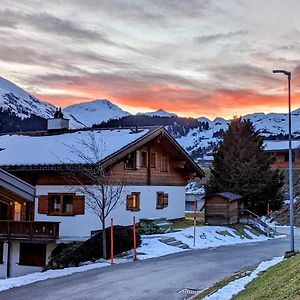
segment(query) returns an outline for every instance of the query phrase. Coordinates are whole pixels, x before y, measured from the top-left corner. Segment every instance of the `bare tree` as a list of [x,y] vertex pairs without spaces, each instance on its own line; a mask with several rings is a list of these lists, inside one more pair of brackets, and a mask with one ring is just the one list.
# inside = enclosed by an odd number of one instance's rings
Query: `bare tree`
[[76,170],[68,171],[68,173],[73,179],[76,186],[76,190],[86,196],[86,205],[93,213],[97,215],[102,226],[103,258],[107,260],[106,229],[106,220],[108,216],[118,205],[122,204],[121,198],[124,186],[124,179],[112,179],[110,167],[104,168],[102,163],[103,155],[106,151],[105,144],[100,137],[98,139],[94,133],[87,133],[87,137],[78,141],[78,146],[68,146],[76,158],[77,164],[80,163]]

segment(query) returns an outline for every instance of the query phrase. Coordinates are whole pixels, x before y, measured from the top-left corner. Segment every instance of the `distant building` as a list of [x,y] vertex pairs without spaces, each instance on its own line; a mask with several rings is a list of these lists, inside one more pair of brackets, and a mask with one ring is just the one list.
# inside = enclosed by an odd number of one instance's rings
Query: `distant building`
[[199,211],[204,205],[204,200],[205,190],[202,186],[198,187],[194,186],[196,185],[195,182],[191,182],[186,186],[185,201],[185,210],[188,211],[193,211],[194,209],[194,202],[196,199],[197,203],[197,211]]
[[[275,161],[272,166],[273,168],[288,169],[289,149],[289,142],[286,140],[265,140],[264,143],[265,147],[265,151],[272,153],[275,157]],[[295,140],[293,141],[292,142],[292,154],[293,168],[298,169],[300,168],[300,140]]]

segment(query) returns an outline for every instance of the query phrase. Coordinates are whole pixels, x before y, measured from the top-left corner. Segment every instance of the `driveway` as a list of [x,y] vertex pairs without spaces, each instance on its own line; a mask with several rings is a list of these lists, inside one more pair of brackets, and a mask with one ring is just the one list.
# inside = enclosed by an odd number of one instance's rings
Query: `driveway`
[[[122,299],[165,299],[184,299],[183,295],[178,293],[179,290],[186,288],[201,290],[211,285],[215,282],[240,270],[276,256],[281,256],[289,247],[289,237],[269,241],[235,245],[185,252],[148,260],[116,265],[56,279],[52,279],[13,289],[0,293],[0,300],[11,299],[15,300],[34,299],[50,300],[55,299]],[[296,231],[296,249],[300,248],[300,230]]]

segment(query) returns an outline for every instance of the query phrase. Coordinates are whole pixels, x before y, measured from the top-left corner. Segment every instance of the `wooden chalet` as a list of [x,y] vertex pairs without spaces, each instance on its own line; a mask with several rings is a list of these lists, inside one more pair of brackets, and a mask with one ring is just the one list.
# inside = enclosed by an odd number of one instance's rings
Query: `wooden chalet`
[[239,223],[240,209],[242,205],[242,197],[236,194],[229,192],[224,192],[222,193],[218,193],[206,196],[205,199],[205,223],[209,225],[229,225]]
[[[0,141],[2,149],[0,157],[0,166],[4,169],[3,173],[16,179],[16,186],[24,186],[24,190],[30,190],[30,196],[7,189],[3,190],[3,196],[0,200],[0,246],[2,250],[3,262],[0,266],[0,277],[17,276],[40,270],[45,263],[57,243],[84,240],[90,237],[91,233],[101,227],[98,217],[87,208],[88,195],[78,193],[73,181],[66,176],[65,170],[79,170],[88,162],[77,155],[75,149],[89,155],[88,151],[79,140],[87,140],[91,135],[98,141],[101,148],[101,158],[92,160],[89,164],[100,163],[103,167],[109,169],[112,184],[125,180],[121,204],[115,209],[107,219],[114,218],[115,224],[126,225],[132,224],[132,219],[135,215],[137,222],[140,218],[157,217],[164,217],[168,219],[183,218],[185,211],[185,186],[189,180],[195,177],[203,177],[204,173],[199,167],[168,132],[163,127],[134,129],[127,128],[121,129],[101,129],[65,130],[65,120],[63,130],[58,130],[60,123],[51,124],[51,131],[35,133],[2,135]],[[9,252],[10,262],[6,262]]]
[[[288,169],[289,151],[289,145],[287,140],[267,140],[264,142],[265,146],[265,151],[266,151],[273,154],[275,159],[274,163],[272,165],[273,168],[286,169]],[[295,140],[293,141],[292,142],[292,156],[293,168],[295,169],[299,169],[300,167],[300,141],[296,140]]]

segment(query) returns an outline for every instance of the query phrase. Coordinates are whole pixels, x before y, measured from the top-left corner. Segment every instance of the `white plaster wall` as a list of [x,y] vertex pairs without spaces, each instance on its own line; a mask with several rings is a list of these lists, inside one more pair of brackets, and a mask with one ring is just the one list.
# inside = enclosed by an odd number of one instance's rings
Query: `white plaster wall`
[[3,252],[3,264],[0,264],[0,279],[6,278],[7,272],[7,260],[8,248],[8,244],[6,243],[4,243]]
[[[123,192],[121,202],[124,202],[116,208],[107,218],[107,226],[110,226],[110,219],[114,217],[114,224],[124,225],[128,225],[132,224],[132,219],[134,215],[138,222],[140,218],[155,217],[165,217],[168,219],[184,218],[185,206],[185,187],[179,186],[125,186]],[[91,232],[92,231],[101,229],[100,222],[97,216],[85,206],[85,215],[67,216],[49,216],[45,214],[38,214],[38,201],[36,198],[35,213],[35,221],[51,221],[60,222],[60,238],[85,237],[89,237]],[[132,192],[140,192],[140,211],[136,212],[126,211],[126,195]],[[36,189],[37,195],[45,195],[51,192],[74,192],[75,188],[71,186],[37,186]],[[164,192],[169,194],[168,203],[168,207],[161,209],[156,209],[156,192]]]
[[[10,277],[15,277],[24,275],[35,272],[39,272],[43,269],[41,267],[29,266],[19,265],[19,257],[20,243],[17,241],[15,241],[11,243],[11,252]],[[46,264],[47,262],[51,252],[56,245],[55,243],[49,243],[48,245],[47,243],[46,254]]]

